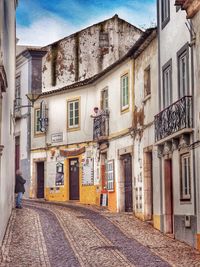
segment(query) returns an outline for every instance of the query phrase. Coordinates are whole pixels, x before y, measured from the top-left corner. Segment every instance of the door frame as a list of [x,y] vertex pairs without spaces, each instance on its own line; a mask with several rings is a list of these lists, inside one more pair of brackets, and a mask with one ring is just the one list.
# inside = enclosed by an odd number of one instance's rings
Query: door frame
[[[45,198],[45,162],[43,161],[40,161],[36,162],[36,174],[37,186],[36,191],[37,189],[36,193],[36,197],[39,198]],[[38,197],[38,165],[40,164],[43,163],[43,176],[44,174],[43,181],[43,197]]]
[[44,198],[46,198],[46,194],[45,190],[46,186],[46,180],[45,178],[47,177],[46,174],[46,158],[35,158],[34,160],[33,158],[32,164],[33,162],[32,174],[30,178],[30,198],[37,198],[37,163],[40,162],[44,162],[44,194]]
[[172,158],[169,158],[165,159],[164,157],[164,206],[165,210],[164,221],[164,232],[169,234],[173,234],[174,232],[174,212],[173,185],[173,163]]
[[[69,181],[69,200],[80,201],[80,173],[79,169],[80,169],[80,165],[79,158],[77,157],[73,157],[75,158],[70,158],[69,161],[68,165]],[[74,160],[74,161],[77,160],[79,167],[78,165],[79,170],[78,168],[78,199],[71,199],[71,193],[70,189],[71,191],[71,187],[70,180],[71,182],[70,176],[70,172],[71,174],[70,169],[70,162]]]
[[[143,178],[144,182],[143,187],[144,185],[144,220],[148,221],[152,221],[154,212],[153,194],[153,152],[152,147],[148,147],[144,149],[143,154],[143,170],[144,176]],[[150,169],[149,167],[150,164]]]
[[[79,165],[79,201],[81,201],[81,194],[82,178],[82,170],[81,165],[82,159],[82,155],[79,155],[75,156],[70,156],[65,159],[64,163],[65,167],[65,171],[64,172],[66,176],[66,178],[64,178],[66,182],[66,187],[65,187],[67,192],[66,193],[66,197],[67,195],[66,199],[69,200],[70,200],[70,179],[69,174],[70,176],[69,169],[69,163],[71,159],[78,159]],[[76,201],[75,199],[74,201]]]
[[134,211],[133,198],[134,200],[133,194],[133,190],[134,192],[133,187],[133,162],[131,153],[128,153],[126,154],[121,155],[122,168],[124,184],[124,211],[126,211],[126,199],[125,184],[125,168],[123,164],[123,160],[127,157],[130,157],[131,166],[130,171],[131,169],[131,200],[132,198],[131,206],[131,210],[127,212],[132,212]]

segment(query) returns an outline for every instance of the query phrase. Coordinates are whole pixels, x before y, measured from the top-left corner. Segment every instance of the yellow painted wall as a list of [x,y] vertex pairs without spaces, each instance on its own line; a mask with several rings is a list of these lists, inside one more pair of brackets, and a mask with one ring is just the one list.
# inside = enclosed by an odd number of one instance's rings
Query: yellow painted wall
[[117,210],[117,202],[116,189],[116,185],[113,192],[108,192],[108,209],[111,211],[116,212]]
[[81,184],[80,189],[80,202],[84,204],[94,204],[95,206],[96,202],[96,186],[82,186]]
[[[45,188],[45,199],[49,201],[67,201],[69,198],[69,196],[67,188],[67,171],[66,164],[64,164],[64,186],[58,186],[53,188],[53,190],[52,190],[48,187]],[[59,189],[57,192],[56,188],[60,188]]]
[[198,234],[197,235],[197,248],[200,252],[200,233]]
[[[49,188],[45,188],[45,199],[49,201],[68,201],[69,199],[69,159],[78,158],[80,166],[82,166],[81,165],[82,156],[78,156],[74,157],[70,157],[64,160],[64,186],[60,187],[60,191],[56,191],[56,186],[53,191]],[[99,207],[100,203],[100,190],[98,186],[90,185],[82,185],[82,168],[80,167],[79,170],[79,185],[80,203],[85,204],[98,205]],[[112,211],[117,211],[116,194],[116,190],[113,192],[108,192],[108,209]]]
[[51,188],[45,188],[45,199],[49,201],[66,201],[67,199],[65,187],[60,187],[59,191],[56,192],[56,188],[55,187],[53,192],[49,189]]
[[153,222],[154,228],[155,228],[159,230],[161,229],[160,224],[160,215],[153,215]]

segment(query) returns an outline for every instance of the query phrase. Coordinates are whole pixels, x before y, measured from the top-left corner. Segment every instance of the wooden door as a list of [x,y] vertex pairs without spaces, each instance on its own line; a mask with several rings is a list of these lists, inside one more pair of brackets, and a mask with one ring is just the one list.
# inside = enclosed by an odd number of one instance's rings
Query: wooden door
[[131,155],[125,155],[123,159],[124,176],[125,196],[125,210],[126,212],[130,212],[133,211],[133,206],[132,189],[132,159]]
[[44,198],[44,162],[38,162],[36,163],[37,165],[37,198]]
[[79,163],[77,158],[75,159],[70,159],[69,162],[69,192],[70,200],[79,200]]
[[164,172],[165,190],[165,232],[168,233],[173,233],[173,195],[172,176],[172,163],[171,159],[169,160],[165,160],[164,165]]

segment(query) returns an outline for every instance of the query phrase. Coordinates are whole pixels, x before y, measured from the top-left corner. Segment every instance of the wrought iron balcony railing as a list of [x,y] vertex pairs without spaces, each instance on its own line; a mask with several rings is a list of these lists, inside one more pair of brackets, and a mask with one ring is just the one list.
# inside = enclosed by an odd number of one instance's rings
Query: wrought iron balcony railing
[[95,117],[94,116],[93,133],[93,140],[98,142],[105,141],[108,139],[109,131],[109,112],[107,111],[103,111],[101,114]]
[[168,107],[166,108],[155,116],[154,125],[155,123],[155,140],[156,142],[173,134],[183,129],[188,128],[192,128],[192,97],[190,96],[184,96],[184,97],[180,99]]

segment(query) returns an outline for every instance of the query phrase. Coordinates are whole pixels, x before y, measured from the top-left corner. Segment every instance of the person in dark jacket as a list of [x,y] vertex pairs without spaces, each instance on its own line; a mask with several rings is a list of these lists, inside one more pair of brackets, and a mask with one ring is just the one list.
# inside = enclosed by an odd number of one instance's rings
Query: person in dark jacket
[[16,195],[17,193],[16,202],[16,208],[20,208],[21,210],[22,206],[21,204],[22,202],[22,197],[25,191],[25,189],[24,185],[26,182],[26,181],[22,176],[22,174],[20,170],[17,170],[16,172],[16,176],[15,191]]

